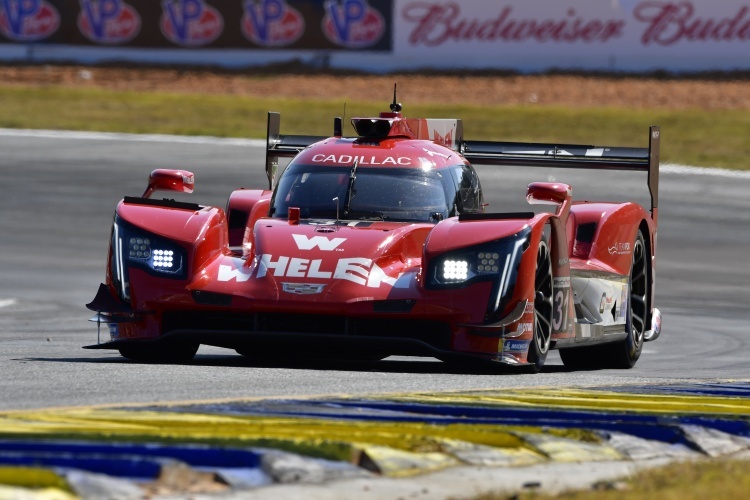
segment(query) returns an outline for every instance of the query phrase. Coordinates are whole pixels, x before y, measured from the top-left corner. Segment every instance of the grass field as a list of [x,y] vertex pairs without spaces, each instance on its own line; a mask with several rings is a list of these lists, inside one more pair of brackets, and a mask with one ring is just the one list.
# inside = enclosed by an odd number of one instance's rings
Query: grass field
[[[531,492],[512,497],[520,500],[548,500],[553,498],[567,500],[694,500],[717,499],[738,499],[747,498],[750,490],[750,475],[746,474],[750,464],[747,460],[719,460],[715,461],[680,462],[661,468],[642,471],[631,478],[617,483],[605,483],[590,491],[570,492],[555,496],[543,495]],[[506,496],[485,496],[480,500],[497,500],[509,498]]]
[[[321,135],[331,135],[332,118],[343,114],[345,102],[337,100],[296,100],[241,96],[121,91],[95,88],[81,89],[62,87],[27,87],[0,85],[0,127],[194,135],[265,138],[266,112],[272,110],[282,112],[282,133]],[[548,141],[613,146],[646,146],[648,125],[662,125],[662,162],[746,170],[750,170],[750,114],[745,110],[578,108],[546,106],[491,106],[415,105],[409,107],[407,117],[462,118],[465,138],[518,141]],[[346,102],[346,116],[372,116],[385,108],[378,99],[373,102]],[[345,133],[354,134],[349,128]]]

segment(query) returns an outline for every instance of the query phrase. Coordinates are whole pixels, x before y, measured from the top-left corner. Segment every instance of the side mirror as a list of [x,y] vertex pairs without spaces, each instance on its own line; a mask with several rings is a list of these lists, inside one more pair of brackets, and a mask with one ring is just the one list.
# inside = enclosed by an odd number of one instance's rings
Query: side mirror
[[558,205],[556,215],[564,222],[566,223],[572,200],[572,189],[569,185],[560,183],[539,182],[535,182],[528,185],[526,198],[529,204]]
[[182,170],[157,169],[152,171],[149,177],[149,184],[142,196],[144,198],[149,198],[154,191],[158,190],[177,191],[177,192],[192,193],[194,189],[195,181],[194,173]]

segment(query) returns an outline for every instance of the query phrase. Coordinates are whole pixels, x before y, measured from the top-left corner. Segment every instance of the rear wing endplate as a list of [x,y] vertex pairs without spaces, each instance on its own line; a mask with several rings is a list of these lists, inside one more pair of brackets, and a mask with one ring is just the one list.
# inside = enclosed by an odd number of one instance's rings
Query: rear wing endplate
[[318,136],[296,135],[280,135],[280,113],[276,112],[269,112],[267,126],[267,139],[265,168],[269,183],[269,189],[273,189],[275,184],[279,158],[284,157],[292,158],[305,148],[314,143],[325,139],[328,137]]
[[651,126],[649,130],[649,148],[605,147],[540,143],[494,142],[488,141],[462,141],[458,151],[473,164],[586,169],[637,171],[648,172],[648,185],[651,198],[651,209],[652,217],[656,222],[658,207],[659,161],[660,147],[660,126]]

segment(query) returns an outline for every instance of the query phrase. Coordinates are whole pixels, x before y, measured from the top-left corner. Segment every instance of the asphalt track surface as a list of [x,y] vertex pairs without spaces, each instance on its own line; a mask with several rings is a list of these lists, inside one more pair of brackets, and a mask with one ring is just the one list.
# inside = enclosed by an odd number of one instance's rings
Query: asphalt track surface
[[[345,394],[364,394],[550,386],[559,387],[750,379],[748,327],[750,298],[750,230],[750,175],[666,167],[661,176],[656,300],[664,318],[662,338],[646,345],[635,369],[569,372],[552,352],[541,375],[469,373],[431,359],[396,357],[373,363],[329,362],[292,362],[258,366],[229,350],[202,347],[191,365],[147,365],[128,362],[113,351],[87,351],[80,347],[96,342],[96,326],[86,321],[92,314],[85,307],[103,278],[113,208],[123,195],[141,195],[152,168],[183,168],[196,173],[196,191],[189,199],[200,203],[224,206],[231,190],[238,187],[265,188],[262,142],[252,141],[35,132],[0,130],[0,410],[60,407],[65,406]],[[645,174],[478,167],[490,211],[526,210],[525,187],[530,181],[553,178],[572,185],[574,199],[648,201]]]

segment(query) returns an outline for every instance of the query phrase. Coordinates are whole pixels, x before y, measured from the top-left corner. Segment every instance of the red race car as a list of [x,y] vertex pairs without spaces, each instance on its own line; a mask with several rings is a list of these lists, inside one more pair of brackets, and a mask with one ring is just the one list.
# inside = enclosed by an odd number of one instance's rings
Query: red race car
[[[332,138],[280,135],[280,114],[269,113],[266,164],[269,189],[233,191],[225,212],[222,208],[149,197],[156,190],[193,192],[194,174],[179,170],[154,170],[143,197],[126,197],[116,206],[106,278],[89,308],[97,313],[91,320],[108,325],[109,340],[85,348],[118,350],[126,358],[142,361],[185,362],[192,359],[200,344],[229,348],[254,358],[331,357],[374,360],[393,355],[428,356],[447,361],[483,361],[535,372],[541,370],[550,349],[558,349],[566,367],[630,368],[637,362],[644,342],[658,338],[662,319],[653,302],[659,171],[659,127],[650,128],[648,149],[463,140],[461,120],[403,118],[395,98],[390,110],[376,118],[352,118],[358,137],[342,137],[342,119],[335,119]],[[552,212],[485,213],[481,185],[471,162],[478,164],[648,171],[651,211],[635,203],[573,203],[569,185],[536,181],[527,188],[528,203],[551,205]],[[282,157],[293,158],[277,180],[278,160]]]

